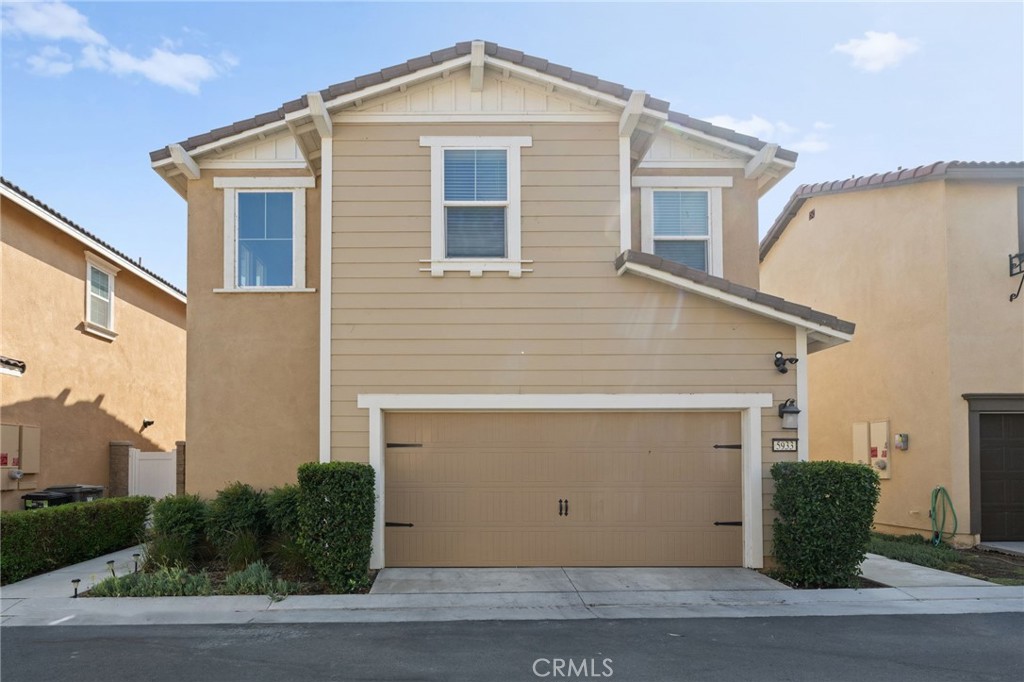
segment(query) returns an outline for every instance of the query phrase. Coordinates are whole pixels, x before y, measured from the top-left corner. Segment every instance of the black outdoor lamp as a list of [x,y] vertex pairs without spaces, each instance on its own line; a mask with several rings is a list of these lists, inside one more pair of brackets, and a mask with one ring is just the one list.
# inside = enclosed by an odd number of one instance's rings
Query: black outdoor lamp
[[780,419],[782,419],[782,428],[788,430],[796,430],[798,427],[798,416],[801,411],[796,404],[795,399],[790,398],[784,401],[779,405],[778,412]]

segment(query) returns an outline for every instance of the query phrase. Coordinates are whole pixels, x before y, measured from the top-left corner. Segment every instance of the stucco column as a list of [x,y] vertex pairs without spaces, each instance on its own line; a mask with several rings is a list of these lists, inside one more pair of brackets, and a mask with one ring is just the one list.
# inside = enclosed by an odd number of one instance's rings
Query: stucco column
[[127,441],[110,441],[109,446],[109,480],[107,492],[108,497],[128,496],[129,464],[129,451],[133,444]]
[[180,495],[185,493],[185,483],[186,441],[176,441],[176,494]]

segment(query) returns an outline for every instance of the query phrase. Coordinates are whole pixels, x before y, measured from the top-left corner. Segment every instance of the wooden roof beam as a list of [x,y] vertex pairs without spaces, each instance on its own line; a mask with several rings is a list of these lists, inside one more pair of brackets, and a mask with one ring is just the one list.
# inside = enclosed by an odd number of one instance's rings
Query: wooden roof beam
[[315,90],[307,94],[308,107],[312,121],[321,139],[332,137],[333,133],[333,122],[325,107],[323,99],[320,93]]
[[620,118],[619,127],[619,137],[630,137],[642,118],[644,111],[644,105],[646,98],[646,92],[638,90],[632,92]]
[[744,174],[746,179],[756,179],[761,177],[766,172],[773,162],[780,145],[768,143],[751,158],[744,168]]
[[473,92],[481,92],[483,89],[483,84],[485,53],[485,46],[483,41],[474,41],[471,43],[470,64],[470,90]]
[[177,169],[187,178],[191,180],[198,180],[201,175],[201,170],[196,162],[184,149],[180,144],[173,144],[169,146],[172,162]]

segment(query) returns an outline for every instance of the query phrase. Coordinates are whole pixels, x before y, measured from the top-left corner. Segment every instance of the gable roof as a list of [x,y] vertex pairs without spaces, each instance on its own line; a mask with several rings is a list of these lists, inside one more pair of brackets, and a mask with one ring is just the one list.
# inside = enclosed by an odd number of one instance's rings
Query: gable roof
[[[488,56],[609,96],[626,103],[634,91],[621,84],[609,81],[533,56],[489,42],[484,42],[484,53]],[[318,92],[329,106],[330,100],[357,92],[471,54],[472,41],[465,41],[420,57],[330,86]],[[286,115],[303,110],[309,106],[306,95],[286,102],[276,109],[185,139],[179,143],[186,152],[231,137],[253,131],[266,125],[284,121]],[[713,138],[745,147],[755,152],[760,151],[767,143],[754,137],[670,110],[668,102],[647,95],[644,104],[647,109],[667,114],[669,122]],[[150,153],[151,162],[155,163],[171,158],[170,145]],[[775,158],[795,163],[797,152],[780,148],[776,151]]]
[[4,177],[0,177],[0,196],[4,196],[25,208],[58,229],[74,238],[121,269],[129,271],[176,299],[186,304],[186,293],[168,281],[135,261],[125,254],[30,194]]
[[760,260],[763,260],[803,205],[808,199],[817,196],[892,187],[907,184],[938,179],[961,180],[1000,180],[1024,182],[1024,162],[941,162],[905,169],[821,183],[801,185],[796,189],[763,239],[760,246]]
[[722,301],[727,304],[782,322],[807,329],[809,333],[809,351],[812,352],[851,340],[856,324],[760,291],[652,254],[629,250],[619,255],[614,265],[619,273],[629,272],[667,283],[681,289]]

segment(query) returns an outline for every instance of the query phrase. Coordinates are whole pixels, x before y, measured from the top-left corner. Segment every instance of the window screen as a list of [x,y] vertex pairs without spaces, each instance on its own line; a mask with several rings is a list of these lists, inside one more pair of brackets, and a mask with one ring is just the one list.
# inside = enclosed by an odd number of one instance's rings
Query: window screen
[[446,258],[504,258],[506,254],[506,230],[508,197],[507,150],[448,149],[444,151],[444,189]]
[[655,255],[704,271],[708,271],[709,221],[709,210],[708,193],[701,191],[654,191],[653,196],[653,234]]

